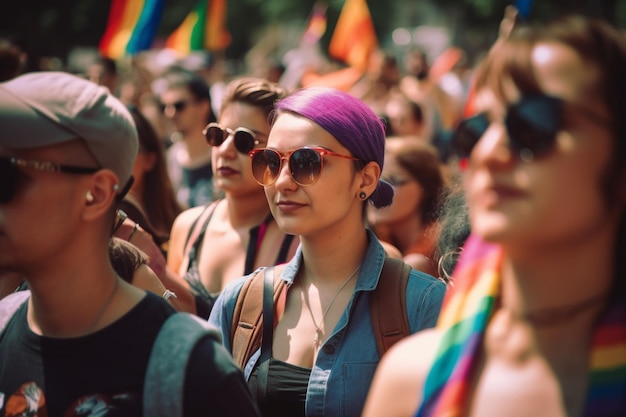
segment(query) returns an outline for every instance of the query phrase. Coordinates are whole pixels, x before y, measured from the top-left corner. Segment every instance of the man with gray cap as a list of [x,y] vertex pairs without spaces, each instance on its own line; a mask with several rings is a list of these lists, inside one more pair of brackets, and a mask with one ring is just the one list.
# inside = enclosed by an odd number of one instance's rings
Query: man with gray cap
[[[130,185],[132,167],[138,148],[137,134],[131,117],[125,107],[105,89],[78,77],[62,72],[38,72],[23,75],[0,85],[0,271],[11,271],[23,275],[30,289],[30,295],[9,318],[5,308],[6,324],[0,334],[0,415],[95,415],[109,415],[109,409],[117,415],[141,415],[141,410],[152,401],[149,390],[142,396],[151,351],[161,328],[175,310],[161,298],[134,287],[117,276],[109,260],[108,247],[118,202]],[[184,383],[184,415],[256,416],[257,412],[240,372],[216,339],[205,336],[191,351]],[[2,304],[11,300],[9,295],[0,302],[0,323],[3,318]]]

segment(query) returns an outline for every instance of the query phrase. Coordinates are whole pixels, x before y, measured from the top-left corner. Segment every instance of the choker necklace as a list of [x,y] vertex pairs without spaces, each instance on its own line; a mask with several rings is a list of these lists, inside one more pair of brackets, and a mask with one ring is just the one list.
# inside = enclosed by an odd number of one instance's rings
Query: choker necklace
[[[342,284],[326,308],[322,316],[322,318],[319,324],[316,322],[309,302],[308,292],[306,292],[306,296],[304,298],[305,303],[310,315],[315,328],[314,345],[316,352],[321,344],[322,328],[326,316],[338,296],[342,291],[348,283],[356,274],[360,270],[361,264],[359,264],[355,270],[350,274]],[[303,297],[305,292],[303,288]]]
[[560,324],[568,321],[579,314],[593,307],[607,299],[608,292],[603,292],[578,302],[567,305],[554,307],[548,307],[525,313],[518,313],[506,308],[505,309],[509,311],[518,318],[524,320],[537,327],[547,327]]

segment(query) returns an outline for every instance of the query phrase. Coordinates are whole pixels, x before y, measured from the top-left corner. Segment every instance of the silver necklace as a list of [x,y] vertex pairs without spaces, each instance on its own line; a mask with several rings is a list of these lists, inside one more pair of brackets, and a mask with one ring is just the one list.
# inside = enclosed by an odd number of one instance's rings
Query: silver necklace
[[315,349],[317,350],[321,344],[322,330],[321,326],[323,326],[325,318],[338,296],[342,291],[348,283],[356,274],[360,270],[361,265],[359,264],[353,272],[347,277],[331,300],[323,313],[322,318],[319,324],[316,321],[312,312],[309,301],[308,292],[303,290],[303,294],[305,303],[310,315],[315,328],[315,335],[313,340]]

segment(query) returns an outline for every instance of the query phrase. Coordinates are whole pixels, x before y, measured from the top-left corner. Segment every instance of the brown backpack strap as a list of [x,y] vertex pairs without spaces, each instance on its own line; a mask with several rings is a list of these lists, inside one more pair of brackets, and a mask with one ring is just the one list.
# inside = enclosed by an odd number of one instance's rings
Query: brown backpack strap
[[378,350],[380,358],[394,344],[410,334],[406,305],[406,289],[411,268],[401,260],[387,257],[385,259],[378,285],[371,297],[370,304],[371,319]]
[[[255,352],[260,348],[263,334],[263,299],[264,273],[258,273],[263,270],[257,270],[254,275],[245,281],[237,299],[233,316],[231,327],[231,337],[232,355],[236,364],[242,369],[251,356]],[[277,301],[286,287],[284,281],[278,277],[281,275],[276,271],[274,277],[274,290],[273,297],[274,305],[277,305]]]

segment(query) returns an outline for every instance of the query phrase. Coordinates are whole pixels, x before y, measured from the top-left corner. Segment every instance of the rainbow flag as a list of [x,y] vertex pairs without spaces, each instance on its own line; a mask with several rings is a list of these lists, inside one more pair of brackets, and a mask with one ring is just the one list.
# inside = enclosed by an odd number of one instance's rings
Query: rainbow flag
[[343,7],[333,33],[329,47],[329,54],[335,58],[342,60],[352,67],[365,70],[367,67],[370,54],[378,47],[378,43],[372,19],[367,5],[366,0],[346,0]]
[[302,41],[305,44],[312,45],[319,41],[325,32],[327,27],[327,21],[326,12],[328,7],[326,3],[318,1],[314,4],[312,13],[307,26],[303,34]]
[[[437,325],[442,334],[440,345],[436,357],[427,377],[423,391],[423,400],[415,417],[457,417],[465,415],[468,402],[473,391],[473,372],[479,364],[480,354],[483,345],[485,332],[493,313],[497,310],[496,301],[500,294],[502,261],[504,256],[503,250],[498,246],[484,242],[477,235],[470,235],[453,274],[455,287],[447,291]],[[622,298],[612,304],[594,329],[590,345],[590,364],[584,417],[602,417],[623,416],[626,410],[626,301]]]
[[126,55],[133,55],[139,52],[150,48],[160,22],[164,5],[164,0],[112,0],[105,32],[99,43],[99,51],[101,55],[114,59],[119,59]]
[[229,33],[226,28],[226,0],[199,0],[194,7],[181,24],[166,40],[166,47],[176,51],[180,57],[188,55],[191,51],[204,50],[216,51],[225,49],[229,45],[231,38]]

